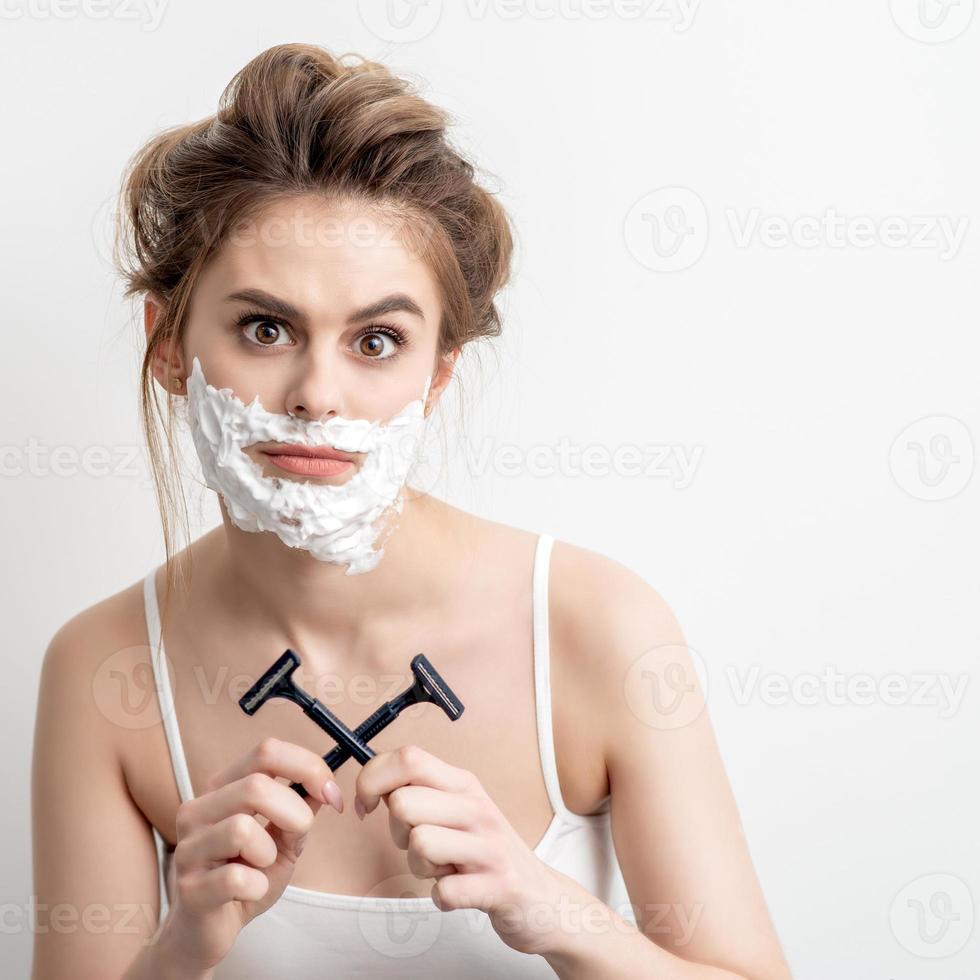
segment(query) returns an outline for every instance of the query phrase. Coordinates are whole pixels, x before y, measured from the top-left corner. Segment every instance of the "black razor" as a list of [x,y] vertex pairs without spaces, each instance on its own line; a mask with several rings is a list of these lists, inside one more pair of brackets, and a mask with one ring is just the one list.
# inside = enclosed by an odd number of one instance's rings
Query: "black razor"
[[[303,705],[303,700],[319,707],[324,717],[332,720],[334,731],[321,721],[317,711],[303,710],[339,743],[322,758],[333,772],[352,756],[363,764],[367,760],[358,754],[362,748],[369,758],[375,754],[366,744],[389,725],[406,708],[414,704],[428,702],[438,705],[453,722],[464,712],[464,705],[441,677],[424,654],[417,654],[410,663],[414,678],[412,685],[399,695],[383,704],[352,732],[318,701],[296,687],[289,678],[300,660],[292,650],[287,650],[240,700],[239,704],[246,713],[252,715],[270,697],[283,696]],[[308,796],[308,790],[300,783],[291,783],[290,787],[302,797]],[[342,732],[345,736],[339,738],[335,732]],[[288,679],[283,690],[283,677]]]
[[362,765],[377,754],[317,699],[311,696],[293,682],[292,675],[301,662],[297,654],[291,649],[287,649],[277,660],[239,700],[239,705],[246,714],[252,715],[271,698],[282,697],[299,705],[307,716],[313,720],[339,744],[344,746]]

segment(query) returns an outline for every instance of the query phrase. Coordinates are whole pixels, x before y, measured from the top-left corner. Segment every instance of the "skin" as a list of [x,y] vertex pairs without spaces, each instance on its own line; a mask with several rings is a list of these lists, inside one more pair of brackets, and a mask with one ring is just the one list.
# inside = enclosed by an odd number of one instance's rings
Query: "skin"
[[[553,816],[541,775],[536,737],[531,649],[530,572],[537,535],[470,515],[428,495],[408,494],[378,567],[355,577],[267,534],[242,532],[231,523],[221,500],[222,524],[190,545],[191,589],[173,597],[163,632],[195,799],[180,804],[159,717],[133,737],[131,716],[113,708],[122,677],[138,690],[148,664],[140,582],[69,619],[50,642],[42,670],[33,773],[35,887],[40,903],[132,902],[146,909],[136,929],[36,933],[34,977],[210,975],[246,922],[265,911],[289,884],[326,892],[359,895],[430,895],[440,908],[482,908],[505,943],[522,952],[544,954],[561,977],[612,977],[627,964],[668,977],[781,979],[789,976],[756,876],[683,634],[664,599],[634,572],[602,555],[556,540],[551,558],[549,595],[553,720],[561,793],[572,812],[591,813],[610,792],[613,839],[641,931],[587,936],[523,914],[567,899],[602,904],[532,853]],[[366,238],[311,243],[291,237],[226,244],[201,275],[181,346],[159,353],[153,371],[161,386],[186,378],[197,355],[212,385],[231,388],[246,404],[257,394],[266,410],[309,418],[390,418],[420,394],[432,375],[425,413],[431,413],[450,380],[458,351],[439,355],[440,289],[429,268],[375,215],[303,198],[272,204],[262,219],[288,223],[303,215],[375,231]],[[319,756],[330,744],[299,710],[276,701],[249,719],[236,700],[286,645],[302,651],[302,684],[352,727],[410,681],[410,656],[423,649],[463,701],[467,711],[454,724],[432,706],[411,709],[371,743],[378,755],[362,768],[351,760],[333,775]],[[690,686],[684,723],[644,698],[643,667],[656,672],[668,646]],[[224,299],[240,289],[261,289],[294,305],[303,315],[286,324],[233,326],[246,304]],[[397,310],[382,318],[409,340],[396,358],[380,359],[393,345],[370,331],[379,320],[350,324],[351,313],[395,292],[412,297],[422,315]],[[158,916],[153,825],[175,849],[175,902],[155,944],[145,945]],[[253,457],[271,476],[304,480],[277,470],[255,447]],[[148,334],[159,311],[159,300],[147,297],[145,323]],[[311,795],[302,801],[286,784],[301,780]],[[386,683],[358,696],[363,680]],[[344,473],[312,479],[341,483]]]

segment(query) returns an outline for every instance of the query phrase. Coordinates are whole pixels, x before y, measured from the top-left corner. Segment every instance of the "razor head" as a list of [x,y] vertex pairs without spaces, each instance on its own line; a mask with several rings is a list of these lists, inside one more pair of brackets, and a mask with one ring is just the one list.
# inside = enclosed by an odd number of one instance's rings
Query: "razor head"
[[292,649],[287,649],[239,700],[239,705],[246,714],[252,716],[269,698],[280,697],[295,698],[295,691],[291,676],[301,661]]
[[447,715],[451,721],[457,720],[464,711],[464,705],[445,682],[424,654],[420,653],[411,660],[411,668],[416,678],[417,700],[426,700],[438,705]]

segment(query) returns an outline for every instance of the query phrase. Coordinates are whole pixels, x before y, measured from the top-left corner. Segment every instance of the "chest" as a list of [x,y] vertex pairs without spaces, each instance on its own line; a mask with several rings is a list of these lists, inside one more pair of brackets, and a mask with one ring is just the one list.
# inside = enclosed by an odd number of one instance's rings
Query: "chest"
[[[529,595],[502,592],[494,600],[437,621],[402,623],[385,642],[334,657],[326,648],[306,655],[294,679],[353,729],[380,705],[405,689],[413,681],[409,661],[423,651],[466,707],[454,723],[433,704],[412,706],[370,743],[379,754],[412,742],[453,766],[471,770],[523,840],[532,850],[544,835],[554,815],[544,782],[539,742],[538,697],[550,698],[553,717],[552,736],[562,794],[569,809],[586,814],[596,807],[609,788],[596,745],[577,720],[588,707],[576,696],[577,684],[562,672],[562,650],[538,648],[539,657],[550,653],[551,685],[539,692],[535,684],[532,604]],[[164,635],[179,743],[172,748],[184,758],[195,795],[202,795],[207,778],[242,756],[267,735],[290,741],[323,755],[334,747],[331,741],[295,704],[274,698],[250,718],[239,709],[238,699],[283,650],[248,635],[230,635],[187,620]],[[404,852],[393,844],[383,803],[361,823],[352,809],[359,764],[350,759],[333,774],[346,800],[343,814],[323,806],[292,879],[294,886],[337,894],[392,896],[429,895],[432,882],[412,876]],[[176,843],[175,814],[180,801],[164,729],[157,725],[124,749],[127,778],[137,804],[170,845]]]

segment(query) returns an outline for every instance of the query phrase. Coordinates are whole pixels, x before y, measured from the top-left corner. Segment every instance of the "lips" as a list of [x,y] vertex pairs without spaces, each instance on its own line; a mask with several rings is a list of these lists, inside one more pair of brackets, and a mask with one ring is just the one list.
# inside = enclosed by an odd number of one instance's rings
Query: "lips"
[[262,450],[266,454],[274,456],[297,456],[318,459],[330,459],[351,462],[354,456],[330,447],[320,446],[292,445],[279,444]]

